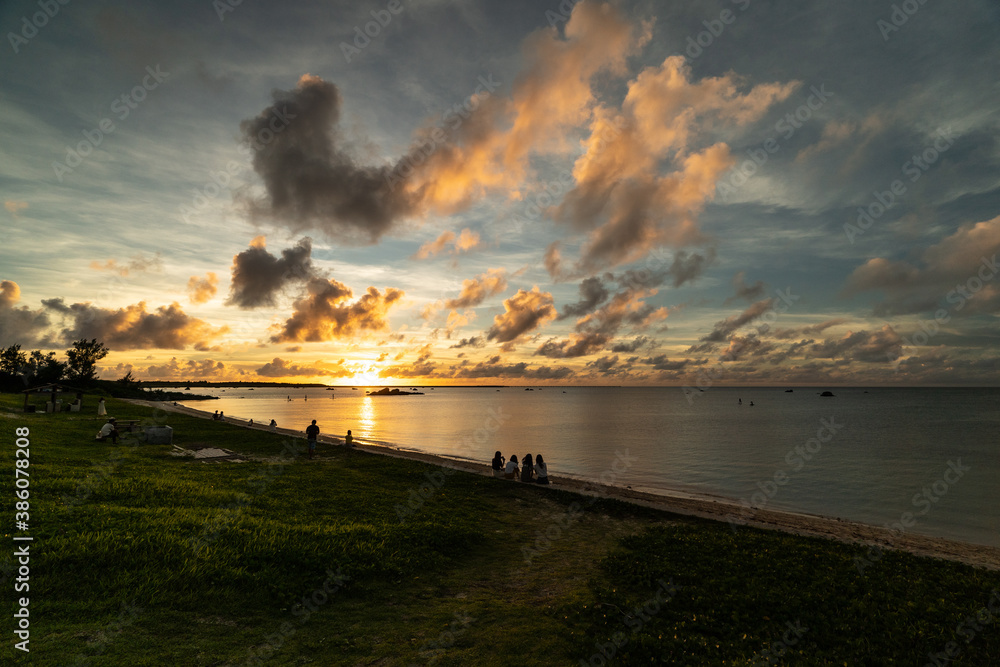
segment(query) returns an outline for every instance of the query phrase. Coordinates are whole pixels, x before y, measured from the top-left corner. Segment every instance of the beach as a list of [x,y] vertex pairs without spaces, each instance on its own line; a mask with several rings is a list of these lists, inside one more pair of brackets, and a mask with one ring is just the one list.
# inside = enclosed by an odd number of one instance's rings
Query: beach
[[[698,517],[728,523],[737,531],[742,525],[777,530],[796,535],[826,538],[842,542],[872,546],[868,560],[878,560],[883,549],[904,551],[921,556],[944,559],[1000,571],[1000,549],[920,534],[836,518],[769,509],[748,509],[735,500],[648,492],[589,480],[563,476],[552,476],[550,487],[589,496],[607,497],[669,513]],[[356,441],[355,447],[357,451],[418,461],[484,476],[493,476],[488,464],[461,460],[405,449]],[[134,400],[130,403],[212,420],[213,412],[161,402]],[[270,431],[268,424],[256,423],[251,427],[246,421],[226,417],[226,421],[234,426]],[[305,438],[304,430],[277,428],[276,432],[290,437]],[[340,444],[340,438],[320,434],[319,443],[334,446]],[[320,447],[317,463],[321,465],[323,451]]]

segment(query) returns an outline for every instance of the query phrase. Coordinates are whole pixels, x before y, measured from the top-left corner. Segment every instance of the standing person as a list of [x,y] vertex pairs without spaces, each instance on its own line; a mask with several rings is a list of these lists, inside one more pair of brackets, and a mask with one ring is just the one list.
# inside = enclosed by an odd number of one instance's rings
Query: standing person
[[505,462],[505,460],[500,451],[496,451],[493,459],[491,463],[494,478],[503,478]]
[[533,482],[532,478],[534,470],[534,465],[532,460],[532,456],[530,453],[525,455],[522,463],[520,480],[523,482]]
[[98,408],[98,416],[106,416],[107,414],[105,400],[102,396],[99,401]]
[[520,472],[516,455],[512,455],[505,465],[504,479],[511,480],[515,479]]
[[344,442],[345,446],[349,447],[353,447],[353,440],[352,431],[348,429]]
[[320,430],[316,423],[315,418],[306,429],[306,433],[308,441],[308,455],[309,459],[313,459],[314,454],[316,447],[316,443]]
[[542,454],[537,454],[535,461],[535,469],[537,476],[535,482],[538,484],[549,484],[547,470],[547,466],[543,459]]

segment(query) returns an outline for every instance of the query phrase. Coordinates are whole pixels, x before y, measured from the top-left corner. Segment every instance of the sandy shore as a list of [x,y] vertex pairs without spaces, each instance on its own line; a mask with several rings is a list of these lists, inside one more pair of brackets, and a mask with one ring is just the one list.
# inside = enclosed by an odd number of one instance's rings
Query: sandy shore
[[[1000,570],[1000,549],[910,533],[897,533],[885,528],[836,518],[763,509],[752,511],[730,500],[651,493],[564,477],[553,477],[550,487],[591,496],[608,497],[677,514],[695,516],[730,523],[736,529],[743,525],[778,530],[799,535],[822,537],[849,543],[857,543],[910,552],[918,555],[953,560],[980,567]],[[434,455],[356,441],[355,450],[424,462],[486,476],[493,476],[488,464],[456,460]],[[168,403],[133,400],[132,403],[211,420],[213,413]],[[271,431],[266,424],[249,425],[244,421],[227,417],[225,421],[234,425]],[[295,437],[304,437],[304,431],[278,428],[276,432]],[[340,444],[339,438],[321,435],[320,443]],[[879,550],[873,550],[867,558],[873,562],[879,559]]]

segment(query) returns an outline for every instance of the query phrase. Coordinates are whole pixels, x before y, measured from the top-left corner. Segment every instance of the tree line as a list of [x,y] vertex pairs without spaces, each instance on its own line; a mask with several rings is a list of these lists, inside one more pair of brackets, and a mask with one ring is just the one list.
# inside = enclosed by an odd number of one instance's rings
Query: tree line
[[[20,344],[11,345],[0,352],[0,391],[18,391],[42,385],[65,381],[75,387],[84,388],[94,385],[97,380],[97,363],[111,351],[96,339],[80,339],[72,344],[71,348],[66,351],[66,361],[60,361],[54,351],[44,355],[39,349],[28,352],[22,351]],[[134,382],[130,373],[119,381]]]

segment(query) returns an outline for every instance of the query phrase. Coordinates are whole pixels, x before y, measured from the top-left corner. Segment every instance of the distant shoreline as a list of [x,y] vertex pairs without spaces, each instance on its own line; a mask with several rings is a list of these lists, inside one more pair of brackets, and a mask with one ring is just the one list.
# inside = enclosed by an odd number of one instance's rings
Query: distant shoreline
[[[838,518],[768,509],[747,509],[733,499],[672,495],[667,492],[655,493],[608,485],[560,475],[553,475],[551,487],[584,495],[607,497],[671,513],[692,516],[729,523],[736,530],[743,526],[777,530],[803,536],[820,537],[848,543],[865,544],[884,549],[905,551],[921,556],[941,558],[1000,571],[1000,548],[911,533],[895,534],[886,528]],[[485,476],[493,476],[488,463],[461,460],[379,444],[356,442],[355,450],[413,460]],[[211,412],[165,402],[127,399],[132,403],[212,420]],[[270,431],[268,424],[261,422],[251,425],[245,420],[227,417],[225,422],[235,426]],[[276,428],[275,432],[294,437],[305,438],[304,430]],[[341,444],[340,437],[321,434],[318,442],[332,445]]]

